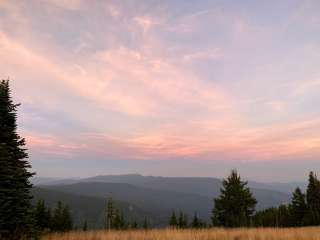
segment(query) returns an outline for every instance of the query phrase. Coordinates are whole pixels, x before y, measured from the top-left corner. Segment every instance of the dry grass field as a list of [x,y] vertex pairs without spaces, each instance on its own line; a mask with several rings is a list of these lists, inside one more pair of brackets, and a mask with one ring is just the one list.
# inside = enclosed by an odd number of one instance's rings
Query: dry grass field
[[44,236],[41,240],[320,240],[320,228],[312,227],[308,228],[277,229],[266,228],[268,229],[216,229],[194,230],[175,230],[171,229],[159,230],[150,230],[146,231],[142,230],[136,231],[99,231],[77,232],[73,232],[62,234],[52,234]]

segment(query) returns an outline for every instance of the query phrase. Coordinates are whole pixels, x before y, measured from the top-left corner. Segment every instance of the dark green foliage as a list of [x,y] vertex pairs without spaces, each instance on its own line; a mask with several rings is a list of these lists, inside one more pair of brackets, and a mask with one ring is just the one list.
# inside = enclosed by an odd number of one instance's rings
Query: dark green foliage
[[51,229],[52,231],[63,232],[72,230],[73,226],[73,224],[71,214],[68,206],[67,205],[63,205],[60,201],[57,203],[57,207],[54,209],[52,217],[51,225]]
[[204,222],[199,218],[197,213],[195,213],[191,223],[190,222],[190,226],[188,222],[188,218],[187,214],[186,214],[181,211],[180,212],[178,218],[177,217],[175,211],[172,211],[172,214],[169,221],[169,226],[175,228],[182,228],[180,229],[189,228],[202,228],[206,227],[206,223]]
[[11,98],[10,93],[9,82],[4,80],[0,81],[0,167],[0,238],[5,239],[20,239],[24,236],[31,235],[33,223],[32,215],[30,190],[32,186],[28,179],[34,175],[27,170],[31,167],[27,160],[28,156],[25,147],[25,140],[17,134],[17,125],[16,121],[18,104],[14,104]]
[[111,197],[109,198],[108,198],[107,202],[106,211],[106,215],[105,228],[108,229],[112,229],[114,225],[115,211],[113,204],[113,201]]
[[124,215],[122,211],[115,207],[114,203],[111,197],[107,199],[106,214],[106,222],[105,226],[107,229],[111,229],[122,230],[127,228],[128,226],[124,218]]
[[277,223],[276,227],[290,227],[292,224],[291,210],[290,205],[281,205],[278,207],[277,218]]
[[[74,194],[65,193],[41,188],[33,188],[32,192],[34,195],[34,200],[39,200],[43,199],[46,201],[46,205],[52,209],[56,208],[56,204],[59,200],[65,204],[67,204],[72,210],[72,214],[74,226],[81,229],[85,220],[87,221],[88,225],[88,229],[100,229],[105,227],[106,206],[106,202],[105,198],[99,197],[100,198],[92,197],[82,196]],[[122,212],[126,220],[132,222],[136,220],[138,225],[142,225],[145,215],[152,221],[156,220],[157,225],[159,221],[156,215],[151,214],[141,209],[130,203],[114,200],[115,208],[121,209]],[[34,205],[36,205],[37,201],[34,201]],[[163,225],[167,224],[166,220]]]
[[291,203],[288,205],[281,205],[276,208],[270,208],[256,213],[253,221],[255,226],[272,227],[296,227],[305,226],[320,225],[320,183],[316,175],[312,172],[310,172],[309,177],[309,182],[306,195],[297,187],[293,193]]
[[295,226],[304,226],[306,223],[306,219],[308,208],[307,209],[306,196],[301,192],[300,188],[296,188],[296,189],[293,193],[292,201],[291,206],[292,224]]
[[252,195],[250,191],[246,186],[248,182],[243,182],[237,172],[238,171],[233,170],[228,178],[223,180],[223,186],[220,197],[214,200],[214,208],[212,211],[212,222],[214,226],[237,227],[246,226],[250,226],[251,218],[255,210],[256,200]]
[[188,216],[181,211],[180,212],[178,220],[178,227],[181,228],[187,228],[188,226]]
[[201,227],[201,223],[199,217],[198,219],[197,213],[195,213],[193,219],[192,224],[192,228],[200,228]]
[[49,208],[46,208],[44,200],[39,200],[36,205],[35,209],[34,210],[34,216],[35,226],[36,226],[38,231],[42,232],[45,230],[49,230],[50,228],[51,216],[51,212]]
[[171,218],[170,216],[169,226],[176,228],[178,225],[177,219],[176,216],[174,209],[172,212]]
[[125,222],[123,213],[118,209],[116,209],[115,212],[115,214],[112,228],[117,230],[126,229],[127,225]]
[[292,225],[292,217],[291,212],[290,205],[281,205],[278,207],[271,208],[261,211],[257,212],[253,218],[253,225],[257,227],[291,227]]
[[258,212],[254,215],[253,220],[253,222],[255,227],[261,227],[259,226],[266,227],[276,227],[277,225],[277,208],[273,207],[274,208],[269,208]]
[[206,223],[204,222],[199,218],[197,213],[195,213],[192,221],[191,226],[193,228],[206,228]]
[[308,212],[306,220],[308,225],[319,225],[320,223],[320,183],[316,175],[312,172],[310,172],[309,177],[309,182],[306,195],[308,210]]
[[62,215],[63,217],[63,221],[64,219],[63,224],[64,222],[63,227],[64,225],[63,231],[68,231],[73,229],[73,223],[70,210],[68,205],[66,205],[63,209]]
[[[39,200],[34,208],[34,215],[33,213],[35,226],[39,233],[46,232],[54,231],[57,232],[63,232],[68,231],[73,229],[73,223],[70,211],[68,205],[64,205],[61,201],[58,201],[55,208],[53,209],[52,214],[50,208],[46,206],[44,200]],[[87,228],[87,224],[85,220],[85,224]]]

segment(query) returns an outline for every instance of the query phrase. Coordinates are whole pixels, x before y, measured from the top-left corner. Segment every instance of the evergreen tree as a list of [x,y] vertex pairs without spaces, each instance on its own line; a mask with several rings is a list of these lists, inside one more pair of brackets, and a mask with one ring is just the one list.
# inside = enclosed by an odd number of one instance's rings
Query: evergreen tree
[[48,230],[51,230],[52,228],[52,217],[51,210],[48,206],[46,213],[47,225]]
[[179,228],[183,228],[184,226],[184,220],[183,213],[184,212],[180,211],[178,221],[178,226]]
[[114,227],[114,223],[115,211],[113,201],[111,197],[109,197],[107,201],[106,214],[106,225],[105,227],[110,230],[111,229]]
[[49,226],[50,216],[47,215],[51,214],[47,211],[51,211],[46,208],[44,200],[39,200],[36,205],[34,212],[34,216],[35,224],[38,230],[40,231],[44,231],[44,230],[49,228]]
[[113,222],[113,224],[112,228],[117,229],[117,230],[124,229],[126,228],[126,224],[125,222],[123,213],[118,209],[115,209],[115,214]]
[[291,208],[290,208],[292,216],[292,222],[294,226],[301,226],[305,225],[305,222],[307,214],[307,209],[306,198],[305,193],[304,195],[300,189],[301,188],[296,188],[294,192],[293,193],[291,205]]
[[62,214],[63,223],[63,227],[62,231],[69,231],[73,229],[73,223],[70,210],[67,204],[63,209]]
[[256,227],[277,227],[278,223],[277,222],[277,214],[278,216],[277,210],[278,212],[277,208],[272,207],[274,208],[270,208],[260,211],[256,212],[256,213],[253,217],[253,225]]
[[320,223],[320,183],[316,175],[312,172],[310,172],[309,177],[309,183],[307,189],[307,193],[305,194],[299,189],[301,188],[296,188],[292,196],[292,202],[288,205],[281,205],[276,208],[270,208],[256,213],[253,219],[254,225],[260,227],[260,226],[267,227],[293,227],[319,225]]
[[312,172],[310,172],[309,177],[309,181],[307,189],[306,198],[307,200],[308,212],[306,220],[308,225],[319,225],[320,223],[320,183],[316,175]]
[[169,224],[170,226],[175,228],[176,226],[177,228],[178,224],[175,212],[173,209],[172,214],[170,218]]
[[57,207],[54,209],[52,219],[52,231],[63,232],[72,230],[73,226],[73,224],[71,215],[68,205],[64,206],[60,200],[57,204]]
[[290,227],[295,226],[292,220],[292,214],[291,205],[280,205],[280,206],[276,208],[276,207],[269,208],[258,212],[252,217],[253,226],[260,227]]
[[180,228],[184,228],[188,227],[188,218],[186,214],[184,214],[181,210],[179,215],[178,222],[178,227]]
[[214,207],[212,211],[212,221],[213,225],[218,226],[232,227],[249,226],[250,224],[250,220],[255,210],[255,206],[257,202],[250,192],[249,188],[246,187],[247,183],[242,181],[236,170],[233,170],[228,178],[223,180],[223,187],[221,190],[221,195],[214,200]]
[[107,201],[106,207],[105,218],[105,228],[110,229],[126,229],[129,225],[125,220],[123,212],[119,209],[115,207],[113,200],[110,196]]
[[195,213],[193,219],[192,224],[192,228],[200,228],[201,227],[201,223],[198,217],[197,213]]
[[285,205],[283,204],[279,206],[277,210],[277,223],[276,227],[290,227],[292,224],[292,219],[291,214],[290,205]]
[[52,221],[51,226],[53,231],[63,231],[64,220],[63,217],[63,205],[61,201],[58,201],[56,208],[53,210]]
[[30,190],[32,186],[28,179],[34,175],[27,170],[32,167],[27,160],[28,156],[25,147],[25,139],[20,137],[17,132],[17,125],[16,121],[17,117],[17,108],[20,104],[14,104],[11,98],[11,94],[9,86],[9,81],[3,80],[0,83],[0,167],[0,239],[21,239],[22,237],[31,233],[33,224],[32,214],[33,214],[30,201],[31,199]]

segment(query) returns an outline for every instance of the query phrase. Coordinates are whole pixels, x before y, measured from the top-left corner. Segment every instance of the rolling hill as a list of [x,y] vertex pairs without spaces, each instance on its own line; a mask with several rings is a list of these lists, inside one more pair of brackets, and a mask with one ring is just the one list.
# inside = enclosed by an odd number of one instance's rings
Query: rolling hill
[[[220,190],[222,183],[220,179],[214,178],[186,177],[164,177],[144,176],[136,174],[130,175],[116,175],[98,176],[90,178],[84,179],[81,181],[88,182],[97,182],[120,183],[129,183],[136,186],[151,189],[196,194],[201,196],[205,196],[211,198],[209,199],[215,198],[220,194]],[[272,190],[272,187],[270,185],[262,184],[255,183],[254,188],[249,181],[249,185],[254,195],[258,200],[257,209],[262,209],[281,204],[290,201],[291,195],[287,192],[283,192],[276,190]],[[266,186],[266,188],[258,188],[259,186],[263,187]]]
[[[87,218],[95,227],[102,226],[103,220],[103,213],[107,197],[112,196],[128,218],[137,219],[140,223],[146,215],[150,222],[154,226],[166,226],[170,215],[173,209],[187,213],[190,218],[196,211],[203,220],[209,221],[213,203],[212,199],[219,195],[221,186],[221,180],[214,178],[200,178],[164,177],[144,176],[136,174],[131,174],[127,175],[113,175],[99,176],[82,179],[56,179],[52,182],[48,181],[34,189],[35,199],[43,199],[51,205],[59,200],[68,203],[74,212],[74,216],[79,224]],[[258,201],[257,210],[279,205],[283,203],[289,202],[291,197],[289,193],[277,191],[271,189],[251,188],[252,192]],[[259,184],[253,183],[256,188]]]

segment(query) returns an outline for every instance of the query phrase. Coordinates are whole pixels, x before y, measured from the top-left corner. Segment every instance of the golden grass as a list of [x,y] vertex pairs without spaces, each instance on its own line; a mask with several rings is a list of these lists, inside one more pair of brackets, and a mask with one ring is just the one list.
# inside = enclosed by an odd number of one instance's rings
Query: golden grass
[[311,227],[309,228],[276,229],[271,228],[259,229],[215,229],[193,230],[177,230],[173,229],[155,230],[150,230],[146,231],[142,230],[114,231],[103,231],[73,232],[61,234],[50,234],[45,236],[40,240],[320,240],[320,227]]

